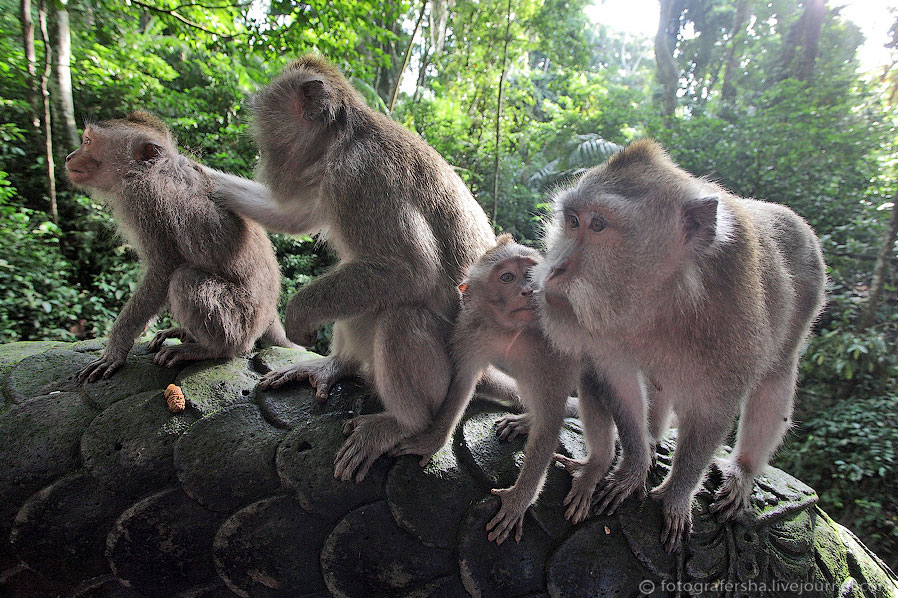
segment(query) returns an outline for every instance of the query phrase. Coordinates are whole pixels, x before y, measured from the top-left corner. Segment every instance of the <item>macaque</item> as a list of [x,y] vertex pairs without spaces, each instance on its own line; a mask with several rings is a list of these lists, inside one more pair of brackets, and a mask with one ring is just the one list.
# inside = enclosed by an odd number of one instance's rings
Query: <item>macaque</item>
[[[824,302],[825,268],[818,240],[806,222],[785,206],[734,196],[716,184],[692,176],[676,166],[661,147],[648,139],[634,142],[603,165],[588,171],[574,187],[559,194],[546,240],[549,255],[533,272],[540,288],[540,310],[545,331],[557,347],[589,361],[613,389],[607,404],[617,426],[623,456],[597,497],[599,511],[612,512],[624,497],[644,488],[653,440],[664,433],[672,410],[678,419],[678,439],[670,474],[651,494],[661,501],[665,522],[660,539],[669,552],[679,546],[691,529],[691,502],[716,451],[741,410],[735,446],[730,458],[717,464],[723,477],[710,508],[723,522],[747,507],[754,480],[790,426],[800,348]],[[650,403],[646,390],[653,387]]]
[[525,460],[515,485],[506,489],[493,489],[492,493],[500,497],[501,509],[487,525],[488,539],[500,544],[514,531],[516,542],[521,540],[524,513],[540,492],[557,444],[570,390],[577,385],[577,360],[553,349],[539,328],[529,271],[540,259],[538,252],[513,242],[509,234],[498,237],[498,245],[489,251],[475,264],[459,287],[462,305],[451,339],[454,373],[447,397],[429,429],[400,442],[392,454],[422,454],[422,467],[446,443],[475,391],[475,386],[485,368],[493,363],[516,379],[519,396],[528,410],[527,428],[529,433],[525,448]]
[[[126,117],[86,125],[81,147],[66,157],[66,169],[71,182],[109,205],[118,226],[137,251],[144,271],[137,289],[115,321],[104,354],[79,372],[78,382],[90,382],[111,376],[124,362],[137,336],[167,302],[179,326],[158,332],[148,345],[156,363],[168,367],[184,361],[232,357],[249,350],[260,337],[272,344],[291,346],[275,311],[280,291],[280,273],[270,241],[262,228],[212,202],[212,182],[197,163],[178,153],[175,139],[160,119],[140,110]],[[167,338],[181,338],[182,344],[163,345]]]
[[216,184],[215,196],[235,211],[275,231],[296,234],[317,234],[336,250],[339,264],[298,291],[289,301],[285,325],[288,337],[303,345],[319,324],[334,321],[331,355],[271,372],[260,381],[261,389],[307,380],[315,387],[318,400],[325,400],[331,386],[341,378],[358,374],[369,380],[386,411],[354,417],[343,426],[348,437],[336,457],[334,474],[337,479],[362,481],[374,460],[402,439],[427,428],[446,395],[452,372],[447,343],[458,307],[457,286],[464,270],[496,242],[484,212],[449,165],[420,138],[386,116],[371,109],[339,71],[320,57],[306,56],[295,61],[253,99],[253,133],[261,154],[257,177],[268,187],[263,192],[235,177],[208,170]]

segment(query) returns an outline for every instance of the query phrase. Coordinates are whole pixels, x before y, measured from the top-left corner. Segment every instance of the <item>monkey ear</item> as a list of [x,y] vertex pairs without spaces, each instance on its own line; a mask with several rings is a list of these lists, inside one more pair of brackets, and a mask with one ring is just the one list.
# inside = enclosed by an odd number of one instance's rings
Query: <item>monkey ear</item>
[[716,235],[716,228],[718,201],[717,197],[705,197],[697,199],[690,200],[685,204],[683,214],[683,231],[686,243],[692,245],[701,250],[710,246]]
[[294,100],[294,111],[299,117],[309,121],[317,120],[328,111],[330,99],[330,94],[323,81],[316,79],[312,79],[301,84]]
[[134,154],[134,159],[140,161],[148,161],[154,159],[163,153],[163,149],[162,146],[153,142],[142,142],[137,147]]

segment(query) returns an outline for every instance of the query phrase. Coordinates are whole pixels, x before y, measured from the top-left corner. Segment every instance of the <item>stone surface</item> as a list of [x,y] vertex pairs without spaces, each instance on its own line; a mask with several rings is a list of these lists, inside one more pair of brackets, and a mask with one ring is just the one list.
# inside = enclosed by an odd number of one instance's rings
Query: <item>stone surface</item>
[[32,399],[12,407],[0,415],[0,526],[8,525],[29,495],[81,464],[78,450],[81,436],[95,415],[95,410],[87,404],[79,394],[70,392],[58,392],[53,394]]
[[320,566],[320,555],[325,540],[333,528],[333,522],[304,510],[293,496],[277,496],[256,502],[238,511],[221,526],[214,540],[213,551],[215,563],[220,576],[235,594],[248,598],[282,598],[327,592]]
[[275,452],[278,444],[286,432],[271,425],[263,418],[258,407],[253,404],[237,404],[196,422],[177,442],[174,449],[174,460],[180,482],[186,493],[203,505],[213,510],[231,513],[245,504],[272,494],[279,489],[280,484],[275,467]]
[[113,572],[125,586],[151,596],[172,595],[216,580],[216,571],[210,556],[214,536],[225,516],[206,509],[191,499],[179,488],[172,488],[142,499],[124,511],[117,520],[106,541],[108,558]]
[[385,501],[379,501],[353,510],[337,524],[327,539],[321,554],[321,562],[328,590],[337,597],[405,595],[455,573],[451,550],[428,547],[397,526]]
[[[135,346],[126,366],[106,381],[75,387],[70,377],[104,348],[102,340],[76,343],[17,343],[0,347],[0,377],[5,371],[0,417],[0,596],[90,598],[200,598],[304,596],[494,597],[671,596],[702,592],[701,596],[798,596],[878,598],[898,595],[897,578],[849,532],[817,508],[815,491],[781,471],[767,468],[753,486],[751,510],[722,526],[708,512],[708,500],[720,477],[712,472],[693,506],[694,531],[681,552],[668,556],[658,542],[663,517],[656,501],[625,500],[613,517],[592,516],[575,526],[565,520],[562,502],[570,487],[569,475],[556,465],[550,469],[542,494],[526,513],[521,543],[508,539],[500,546],[487,542],[485,526],[500,504],[488,489],[512,485],[523,463],[524,438],[507,443],[495,437],[495,420],[508,412],[500,406],[475,400],[449,443],[422,469],[416,457],[380,457],[362,484],[333,479],[333,458],[345,439],[341,430],[348,417],[379,410],[378,402],[358,379],[335,384],[326,402],[317,404],[307,383],[261,393],[255,385],[262,373],[307,353],[270,348],[237,360],[198,363],[177,371],[154,366],[142,343]],[[579,421],[568,419],[560,436],[559,452],[581,458],[586,450]],[[648,483],[654,487],[670,471],[675,430],[659,445]],[[167,411],[161,390],[174,378],[187,396],[187,411],[177,416]]]
[[175,384],[180,386],[185,396],[188,408],[195,410],[200,416],[205,416],[232,405],[252,401],[258,379],[257,374],[249,369],[249,361],[242,357],[229,360],[218,360],[194,363],[182,370],[175,380]]
[[73,473],[33,494],[18,512],[10,539],[19,556],[28,567],[46,578],[66,587],[73,587],[83,581],[109,571],[105,555],[105,540],[117,517],[130,504],[127,496],[104,491],[91,476],[85,473]]
[[107,488],[115,489],[117,493],[137,496],[144,493],[146,488],[166,487],[174,483],[176,475],[172,450],[176,441],[198,418],[191,413],[171,414],[160,391],[147,391],[117,402],[96,417],[81,437],[81,453],[84,464],[94,478]]

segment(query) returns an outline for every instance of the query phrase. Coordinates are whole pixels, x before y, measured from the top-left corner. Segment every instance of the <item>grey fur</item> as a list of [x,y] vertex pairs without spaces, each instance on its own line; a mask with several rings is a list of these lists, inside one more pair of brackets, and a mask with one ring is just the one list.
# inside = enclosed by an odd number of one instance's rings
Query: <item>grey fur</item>
[[752,484],[789,427],[800,348],[824,303],[825,267],[817,238],[805,221],[784,206],[736,197],[717,185],[691,176],[677,167],[656,143],[645,140],[633,143],[607,163],[586,173],[574,187],[561,193],[555,200],[555,217],[547,232],[548,257],[537,271],[544,325],[554,344],[586,359],[612,384],[614,400],[608,405],[621,437],[623,457],[600,496],[600,510],[613,510],[623,497],[643,487],[653,440],[664,433],[671,409],[677,414],[679,432],[672,473],[652,494],[662,501],[666,519],[661,539],[670,551],[690,532],[692,499],[717,448],[742,408],[734,456],[720,465],[724,478],[710,509],[724,519],[732,517],[748,504]]
[[[499,366],[516,380],[521,399],[528,411],[524,416],[513,416],[515,422],[499,422],[500,428],[518,425],[518,418],[527,417],[526,427],[529,434],[525,449],[525,461],[516,483],[511,488],[492,490],[501,500],[500,510],[487,526],[488,538],[500,544],[514,531],[516,540],[520,541],[524,514],[540,492],[559,437],[559,433],[569,400],[568,395],[577,382],[577,361],[557,351],[542,334],[533,309],[532,285],[527,276],[528,269],[541,258],[535,251],[512,242],[504,234],[497,248],[490,250],[472,269],[464,284],[462,308],[452,334],[453,378],[447,397],[430,428],[399,443],[393,454],[422,454],[422,466],[447,442],[475,390],[475,384],[490,363]],[[502,281],[499,276],[512,276],[512,280]]]
[[[177,152],[175,141],[163,124],[148,114],[138,112],[124,119],[87,125],[83,146],[68,156],[66,163],[72,181],[108,204],[121,230],[137,250],[144,272],[137,289],[115,321],[104,355],[78,373],[79,382],[108,377],[123,363],[135,339],[153,317],[167,304],[180,327],[159,332],[149,344],[150,351],[156,351],[155,362],[168,366],[187,360],[233,357],[249,350],[255,341],[264,335],[270,342],[289,345],[277,316],[276,305],[280,290],[280,273],[272,247],[263,228],[211,202],[212,182],[198,164]],[[162,346],[166,338],[181,338],[183,344]]]
[[338,70],[319,57],[306,56],[294,62],[253,99],[253,132],[262,154],[257,177],[268,187],[255,187],[255,193],[212,170],[217,197],[235,210],[273,230],[297,234],[320,234],[336,251],[341,263],[299,290],[288,304],[286,326],[289,338],[301,342],[321,323],[335,321],[331,355],[327,359],[305,362],[266,375],[260,386],[275,387],[305,378],[317,387],[318,400],[324,400],[331,385],[340,377],[357,373],[369,379],[387,410],[383,414],[360,416],[347,423],[345,430],[350,435],[336,459],[335,477],[361,481],[373,461],[403,438],[426,427],[444,399],[452,372],[446,345],[457,310],[456,287],[465,269],[496,241],[485,214],[450,166],[417,136],[382,114],[371,110]]

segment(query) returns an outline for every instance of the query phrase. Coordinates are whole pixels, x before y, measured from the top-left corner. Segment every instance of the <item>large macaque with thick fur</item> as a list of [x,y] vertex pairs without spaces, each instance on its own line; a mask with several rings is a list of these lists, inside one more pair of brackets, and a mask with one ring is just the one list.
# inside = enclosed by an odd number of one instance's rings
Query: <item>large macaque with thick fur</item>
[[[263,228],[217,205],[211,199],[213,183],[199,164],[178,153],[175,139],[160,119],[140,110],[126,117],[86,125],[81,146],[65,159],[70,182],[108,204],[119,227],[137,251],[144,271],[137,289],[115,321],[105,353],[77,374],[80,382],[107,378],[123,364],[135,339],[150,321],[167,303],[180,326],[158,332],[148,346],[159,365],[170,366],[183,361],[232,357],[250,349],[263,334],[268,342],[290,347],[276,312],[280,288],[280,273],[271,244]],[[182,344],[163,346],[166,338],[181,338]]]
[[288,304],[285,326],[289,337],[302,344],[319,324],[335,321],[331,355],[269,373],[261,382],[261,388],[278,387],[290,382],[308,380],[316,389],[319,400],[325,399],[331,386],[342,377],[359,374],[370,380],[386,411],[358,417],[348,421],[343,431],[350,435],[336,457],[335,478],[361,481],[375,459],[402,439],[427,427],[443,401],[452,376],[447,344],[458,306],[457,287],[465,270],[496,241],[485,214],[450,166],[419,137],[366,106],[362,98],[337,69],[319,57],[306,56],[295,61],[253,99],[253,131],[261,153],[258,175],[267,190],[210,170],[217,185],[216,196],[240,213],[275,231],[299,234],[318,234],[337,251],[339,264],[298,291]]
[[[393,453],[422,455],[422,466],[446,443],[474,393],[477,381],[490,364],[500,367],[514,378],[527,413],[523,416],[509,416],[499,421],[500,431],[526,431],[525,460],[517,480],[511,488],[491,490],[501,501],[500,510],[487,526],[489,540],[500,544],[514,531],[516,541],[521,539],[524,513],[539,494],[558,442],[560,429],[567,410],[569,392],[577,383],[578,361],[552,347],[539,328],[529,271],[542,257],[534,250],[514,243],[509,235],[500,235],[497,247],[489,250],[471,269],[466,279],[459,287],[462,294],[462,307],[452,334],[451,349],[455,371],[446,399],[429,429],[399,443]],[[523,420],[525,430],[519,430]],[[613,444],[613,429],[609,438]]]
[[[622,458],[599,495],[600,510],[613,511],[625,496],[644,488],[653,438],[663,434],[672,409],[678,418],[678,442],[670,475],[651,493],[661,501],[666,522],[660,538],[669,552],[678,546],[690,531],[692,500],[717,449],[742,409],[732,457],[718,464],[723,478],[710,509],[725,521],[748,504],[753,482],[790,425],[800,348],[824,302],[825,268],[818,240],[804,220],[784,206],[736,197],[717,185],[691,176],[675,165],[661,147],[648,139],[634,142],[603,165],[588,171],[574,187],[556,196],[555,215],[547,235],[548,258],[534,270],[539,283],[543,326],[557,347],[589,359],[614,390],[608,403],[621,440]],[[650,405],[646,388],[654,385]]]

